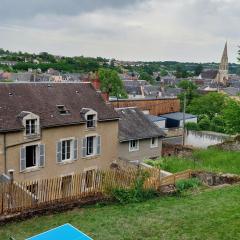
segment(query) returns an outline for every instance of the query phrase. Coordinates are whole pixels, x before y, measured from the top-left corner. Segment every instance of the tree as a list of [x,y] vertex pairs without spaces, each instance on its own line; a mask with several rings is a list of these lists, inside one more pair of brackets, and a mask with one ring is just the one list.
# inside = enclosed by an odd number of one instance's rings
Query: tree
[[187,111],[193,114],[200,115],[204,115],[208,116],[210,120],[216,115],[221,113],[223,109],[224,109],[226,96],[222,94],[218,93],[209,93],[207,94],[193,99],[189,106],[187,107]]
[[140,78],[141,80],[145,80],[151,83],[153,83],[154,80],[153,79],[151,75],[146,72],[140,72]]
[[226,132],[232,134],[236,133],[240,133],[240,103],[234,100],[230,99],[228,99],[227,103],[224,109],[223,110],[223,118],[225,122],[226,126]]
[[184,95],[186,95],[186,105],[188,106],[194,98],[198,96],[196,89],[197,91],[197,87],[193,82],[186,80],[182,80],[178,85],[178,87],[183,89],[183,93],[179,94],[178,97],[180,99],[181,103],[181,107],[183,107]]
[[203,68],[202,64],[198,64],[195,68],[194,73],[195,76],[199,76],[203,69]]
[[118,75],[118,74],[115,70],[100,68],[102,69],[99,69],[98,73],[101,84],[101,90],[106,92],[110,94],[111,96],[115,96],[118,98],[127,98],[127,94],[125,90],[122,82]]
[[206,131],[210,130],[211,123],[209,118],[207,117],[205,117],[201,119],[198,124],[200,130],[205,130]]

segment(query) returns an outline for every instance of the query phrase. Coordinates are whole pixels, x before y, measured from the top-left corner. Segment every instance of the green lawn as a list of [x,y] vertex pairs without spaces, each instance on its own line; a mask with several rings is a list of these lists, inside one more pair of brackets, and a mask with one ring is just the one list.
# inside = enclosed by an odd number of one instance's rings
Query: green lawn
[[227,188],[202,192],[184,197],[166,197],[158,198],[141,203],[124,205],[94,206],[81,209],[77,209],[63,213],[48,216],[38,217],[22,222],[9,224],[0,228],[0,240],[6,240],[10,234],[15,236],[17,240],[22,240],[28,237],[39,233],[68,222],[85,232],[96,240],[112,240],[129,239],[138,240],[142,239],[163,240],[167,239],[171,240],[180,239],[188,240],[199,239],[199,240],[206,239],[213,240],[224,239],[229,240],[240,239],[240,186],[236,185]]
[[175,173],[181,171],[188,169],[206,170],[208,171],[228,173],[240,174],[240,152],[223,151],[214,149],[208,149],[206,150],[195,150],[192,157],[186,158],[170,157],[164,158],[154,162],[150,161],[152,163],[156,166],[167,171]]

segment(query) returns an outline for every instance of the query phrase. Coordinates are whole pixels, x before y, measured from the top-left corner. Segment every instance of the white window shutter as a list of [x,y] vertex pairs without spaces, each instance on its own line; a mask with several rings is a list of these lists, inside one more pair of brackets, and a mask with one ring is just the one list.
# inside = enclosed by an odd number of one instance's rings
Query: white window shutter
[[39,147],[39,167],[44,167],[45,165],[45,145],[44,144],[40,144]]
[[25,147],[21,147],[20,150],[20,172],[24,171],[26,168],[26,148]]
[[96,137],[97,141],[97,147],[96,151],[97,149],[96,154],[99,155],[101,154],[101,137],[99,136]]
[[82,157],[86,157],[87,153],[87,138],[83,138],[82,141]]
[[75,139],[73,145],[73,159],[76,160],[78,159],[78,141],[79,140]]
[[56,157],[57,163],[60,163],[62,160],[62,143],[60,140],[58,143],[57,141],[56,148]]

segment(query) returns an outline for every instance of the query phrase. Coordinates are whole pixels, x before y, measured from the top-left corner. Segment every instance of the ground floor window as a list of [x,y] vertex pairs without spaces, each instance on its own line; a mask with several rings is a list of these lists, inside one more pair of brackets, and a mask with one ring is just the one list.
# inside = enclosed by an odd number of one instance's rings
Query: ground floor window
[[89,136],[91,137],[87,137],[87,155],[89,156],[90,155],[94,155],[94,141],[95,137],[93,136]]
[[139,149],[139,140],[131,140],[129,143],[129,150],[130,152],[134,151],[138,151]]
[[62,197],[66,197],[70,196],[71,192],[72,180],[72,175],[66,175],[68,176],[63,176],[62,178],[61,187]]
[[158,146],[158,138],[157,137],[155,138],[151,138],[151,140],[150,147],[153,148],[159,147]]

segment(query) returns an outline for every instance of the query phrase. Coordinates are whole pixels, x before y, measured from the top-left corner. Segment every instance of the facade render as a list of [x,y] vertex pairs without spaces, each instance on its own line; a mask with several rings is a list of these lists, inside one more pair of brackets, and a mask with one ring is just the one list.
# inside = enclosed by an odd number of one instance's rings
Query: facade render
[[30,84],[0,84],[0,173],[3,175],[9,175],[9,171],[14,171],[14,178],[16,181],[31,180],[61,176],[66,179],[74,173],[85,172],[89,177],[93,176],[93,172],[98,169],[108,169],[113,161],[117,160],[118,154],[118,114],[109,106],[104,101],[100,93],[97,92],[90,83],[55,84],[38,83]]
[[140,110],[137,108],[132,107],[128,108],[123,108],[115,109],[118,113],[120,118],[119,123],[119,138],[118,155],[120,159],[130,161],[135,161],[142,162],[146,159],[153,159],[161,156],[162,146],[162,140],[165,135],[165,133],[157,126]]

